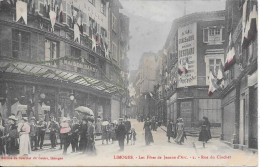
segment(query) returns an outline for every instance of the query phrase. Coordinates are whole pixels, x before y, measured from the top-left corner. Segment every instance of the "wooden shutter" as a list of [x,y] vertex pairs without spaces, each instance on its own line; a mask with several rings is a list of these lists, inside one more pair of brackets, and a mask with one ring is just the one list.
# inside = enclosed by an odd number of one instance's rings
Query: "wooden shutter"
[[203,29],[203,41],[204,43],[208,43],[208,28],[204,28],[206,29]]

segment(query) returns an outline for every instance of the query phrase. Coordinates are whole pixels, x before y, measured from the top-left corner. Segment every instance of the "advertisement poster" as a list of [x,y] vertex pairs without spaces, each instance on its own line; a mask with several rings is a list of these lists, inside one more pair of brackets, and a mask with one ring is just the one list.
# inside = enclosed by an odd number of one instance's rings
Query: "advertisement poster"
[[258,41],[258,0],[253,0],[0,0],[0,166],[162,166],[246,166],[258,166]]
[[183,71],[182,75],[178,75],[178,84],[177,82],[178,87],[183,87],[197,85],[197,25],[198,24],[195,23],[182,27],[178,29],[178,68]]

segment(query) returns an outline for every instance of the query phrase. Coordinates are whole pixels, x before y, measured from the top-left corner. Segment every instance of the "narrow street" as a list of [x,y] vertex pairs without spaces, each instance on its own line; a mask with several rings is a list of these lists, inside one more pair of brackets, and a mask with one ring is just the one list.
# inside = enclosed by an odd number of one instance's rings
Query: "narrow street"
[[[204,165],[213,164],[217,166],[225,164],[226,165],[237,165],[241,164],[248,165],[256,165],[257,159],[257,154],[234,149],[223,143],[219,139],[215,138],[211,140],[206,144],[206,148],[202,148],[202,143],[197,140],[197,138],[188,136],[183,145],[179,145],[174,142],[168,143],[165,131],[160,128],[155,132],[153,132],[154,142],[150,146],[146,146],[144,139],[143,123],[131,119],[132,127],[136,129],[137,135],[137,140],[135,145],[125,144],[125,148],[124,152],[120,152],[119,149],[118,142],[111,143],[102,145],[102,141],[100,140],[96,141],[97,156],[92,156],[80,153],[71,153],[71,146],[69,146],[67,156],[62,156],[62,150],[59,150],[59,146],[55,149],[49,149],[51,146],[46,146],[41,150],[31,152],[33,153],[28,156],[31,157],[30,165],[38,165],[45,166],[52,162],[52,165],[63,165],[67,166],[72,165],[112,165],[110,166],[119,165],[161,165]],[[16,163],[22,164],[26,160],[19,160],[19,157]],[[11,160],[2,160],[2,164],[3,166]],[[36,156],[38,160],[31,160]],[[161,155],[161,159],[157,158]],[[166,156],[169,159],[165,159]],[[210,157],[215,157],[214,159]]]

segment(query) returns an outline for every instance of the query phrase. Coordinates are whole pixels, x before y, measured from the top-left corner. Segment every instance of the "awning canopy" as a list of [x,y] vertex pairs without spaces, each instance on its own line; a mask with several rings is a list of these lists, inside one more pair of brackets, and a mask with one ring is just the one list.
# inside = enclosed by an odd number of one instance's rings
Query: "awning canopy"
[[9,62],[5,61],[7,62],[0,62],[0,72],[14,73],[40,77],[56,80],[69,82],[80,85],[93,88],[93,89],[107,93],[111,94],[114,93],[119,93],[124,91],[124,89],[113,84],[100,80],[81,75],[72,72],[66,71],[59,69],[41,65],[32,64],[20,62]]

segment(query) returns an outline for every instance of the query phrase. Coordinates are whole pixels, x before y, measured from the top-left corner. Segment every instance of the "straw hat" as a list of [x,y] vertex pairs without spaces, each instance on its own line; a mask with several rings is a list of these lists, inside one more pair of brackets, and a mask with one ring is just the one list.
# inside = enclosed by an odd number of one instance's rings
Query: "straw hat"
[[16,121],[19,120],[13,115],[8,118],[9,119]]

